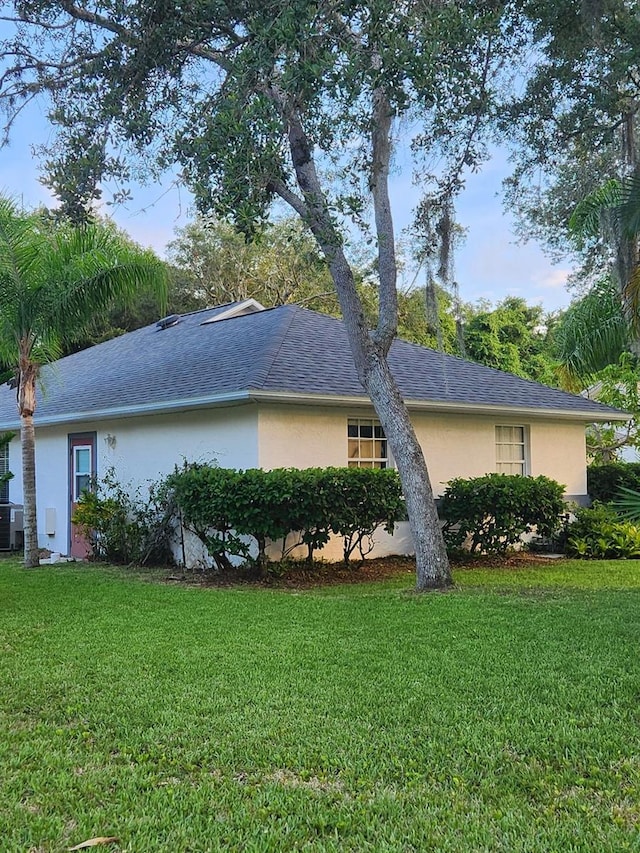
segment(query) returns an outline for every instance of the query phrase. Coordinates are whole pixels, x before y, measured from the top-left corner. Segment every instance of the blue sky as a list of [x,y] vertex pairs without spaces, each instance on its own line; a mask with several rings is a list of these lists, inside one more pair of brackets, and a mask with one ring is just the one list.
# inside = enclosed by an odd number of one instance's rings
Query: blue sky
[[[501,181],[509,172],[506,156],[499,152],[479,173],[468,177],[466,187],[457,204],[457,218],[467,230],[465,245],[457,252],[455,264],[461,299],[472,302],[485,298],[494,303],[508,295],[522,296],[530,303],[540,303],[549,311],[566,306],[571,298],[564,285],[571,270],[570,262],[553,264],[533,242],[523,245],[515,243],[512,219],[503,210],[499,196]],[[133,188],[133,199],[124,206],[105,208],[107,213],[140,244],[153,247],[161,256],[176,228],[186,223],[191,215],[191,200],[187,190],[172,185],[171,178],[160,185]],[[47,141],[49,133],[42,108],[34,103],[16,123],[9,145],[0,150],[0,192],[20,200],[28,207],[41,203],[52,204],[51,195],[38,181],[39,169],[32,148]],[[396,221],[400,228],[409,224],[417,193],[408,170],[392,177],[391,191]]]

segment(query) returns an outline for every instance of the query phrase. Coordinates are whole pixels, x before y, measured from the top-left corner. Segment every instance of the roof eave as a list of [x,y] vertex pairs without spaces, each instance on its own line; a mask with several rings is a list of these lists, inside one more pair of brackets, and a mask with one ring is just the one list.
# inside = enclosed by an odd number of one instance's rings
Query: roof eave
[[[240,405],[252,402],[252,398],[248,391],[241,391],[168,401],[160,403],[156,402],[126,406],[75,412],[71,414],[67,414],[39,417],[37,411],[34,417],[36,427],[78,423],[85,423],[89,421],[100,421],[148,415],[163,414],[216,407]],[[19,426],[19,420],[12,422],[0,423],[0,430],[12,430]]]
[[[301,405],[318,405],[338,407],[371,408],[371,401],[365,395],[339,395],[252,389],[243,391],[226,392],[221,394],[159,402],[141,403],[125,406],[75,412],[70,414],[34,416],[36,427],[81,423],[150,415],[159,415],[208,408],[235,406],[253,402]],[[515,406],[506,407],[498,404],[481,404],[458,402],[405,399],[409,411],[418,411],[467,414],[471,413],[492,416],[508,412],[509,416],[546,419],[550,418],[577,421],[584,423],[626,421],[631,415],[616,411],[607,412]],[[17,415],[15,421],[0,422],[0,430],[13,430],[20,426]]]
[[[585,423],[598,422],[626,421],[630,418],[630,414],[615,410],[608,412],[518,406],[505,406],[498,404],[482,404],[458,402],[411,399],[404,398],[408,410],[450,413],[471,413],[493,415],[499,413],[504,415],[506,410],[511,415],[544,418],[554,418],[580,421]],[[290,403],[300,405],[312,405],[372,407],[370,400],[363,395],[339,395],[289,392],[285,391],[269,391],[251,390],[251,398],[257,402],[271,402]]]

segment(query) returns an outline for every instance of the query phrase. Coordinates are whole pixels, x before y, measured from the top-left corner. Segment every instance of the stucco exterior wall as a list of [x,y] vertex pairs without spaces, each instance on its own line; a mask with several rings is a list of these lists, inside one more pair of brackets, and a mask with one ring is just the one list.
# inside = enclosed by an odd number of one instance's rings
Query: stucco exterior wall
[[[255,404],[225,408],[95,422],[89,421],[62,427],[36,427],[36,460],[39,534],[41,547],[67,554],[69,544],[69,508],[68,437],[70,433],[96,432],[97,477],[102,477],[107,469],[113,467],[121,483],[137,486],[159,479],[183,461],[218,462],[222,467],[247,468],[258,466],[258,418]],[[10,500],[16,503],[22,503],[22,487],[20,445],[17,437],[10,447],[10,469],[16,475],[10,485]],[[45,524],[47,508],[55,510],[55,534],[47,534]]]
[[[347,465],[347,420],[351,417],[375,417],[373,409],[310,406],[253,404],[208,410],[76,424],[63,427],[37,427],[38,520],[41,546],[65,554],[69,548],[68,433],[97,432],[97,474],[102,477],[109,467],[114,467],[121,482],[136,486],[158,479],[184,460],[210,462],[233,468],[318,467]],[[586,471],[584,425],[579,422],[419,412],[412,415],[417,434],[425,452],[435,494],[440,496],[450,478],[479,476],[496,470],[495,425],[525,425],[528,442],[528,473],[546,475],[564,484],[567,495],[586,494]],[[411,552],[407,524],[403,524],[393,539],[381,532],[376,535],[376,555]],[[17,437],[10,446],[10,468],[15,476],[10,485],[10,501],[22,503],[20,444]],[[341,559],[340,543],[334,541],[321,554],[327,559]],[[47,509],[55,509],[55,532],[46,534]]]
[[[525,426],[527,431],[529,474],[535,476],[543,474],[564,484],[567,494],[585,494],[586,488],[585,425],[579,422],[480,416],[472,414],[454,414],[413,412],[412,419],[417,436],[425,453],[434,491],[437,496],[445,490],[447,481],[455,477],[473,477],[496,471],[496,449],[495,426],[500,425]],[[347,421],[349,417],[375,417],[374,409],[350,411],[335,407],[281,406],[262,406],[259,415],[259,465],[265,469],[288,466],[300,468],[347,464]]]
[[[455,477],[475,477],[496,471],[496,445],[495,426],[500,425],[526,426],[528,473],[535,476],[543,474],[564,484],[567,496],[586,495],[586,469],[585,424],[577,422],[481,416],[470,414],[432,414],[413,412],[412,419],[417,436],[425,453],[434,493],[437,497],[445,491],[447,481]],[[290,467],[341,466],[347,464],[347,420],[351,417],[375,417],[374,409],[350,411],[334,407],[283,406],[262,406],[259,415],[259,463],[262,468]],[[376,533],[375,556],[412,553],[411,538],[407,523],[402,523],[392,538],[382,531]],[[320,553],[325,559],[336,560],[341,558],[340,542],[333,541]]]

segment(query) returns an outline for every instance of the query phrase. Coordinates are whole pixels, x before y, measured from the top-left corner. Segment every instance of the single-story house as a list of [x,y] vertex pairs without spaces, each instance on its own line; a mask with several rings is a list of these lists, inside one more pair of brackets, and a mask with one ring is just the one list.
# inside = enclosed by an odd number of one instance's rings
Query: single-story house
[[[185,460],[217,463],[229,468],[337,466],[393,466],[394,462],[373,409],[358,380],[342,321],[291,304],[266,310],[252,299],[241,302],[169,318],[64,358],[43,369],[36,413],[38,520],[41,546],[65,554],[84,556],[84,544],[71,525],[72,506],[92,476],[100,478],[112,466],[121,483],[138,485],[157,480]],[[621,418],[619,413],[601,404],[397,339],[388,358],[425,453],[435,494],[441,494],[450,478],[479,476],[492,471],[549,476],[565,485],[567,498],[583,502],[586,495],[585,424]],[[2,497],[5,503],[22,503],[20,444],[16,436],[1,463],[16,474]],[[4,385],[0,390],[0,431],[18,429],[14,390]],[[411,549],[406,539],[386,544],[387,551],[403,553]]]

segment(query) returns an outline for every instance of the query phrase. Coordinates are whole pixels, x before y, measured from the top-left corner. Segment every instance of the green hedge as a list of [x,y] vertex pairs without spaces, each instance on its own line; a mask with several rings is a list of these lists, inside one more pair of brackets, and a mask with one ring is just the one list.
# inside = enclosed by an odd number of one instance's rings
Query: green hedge
[[449,548],[456,549],[467,547],[473,552],[490,553],[501,553],[517,543],[522,535],[536,530],[540,536],[551,536],[560,527],[560,516],[565,510],[563,499],[564,487],[551,479],[541,476],[534,478],[516,475],[490,474],[480,477],[468,479],[457,478],[450,481],[442,499],[440,512],[445,521],[443,528],[446,543]]
[[593,501],[608,502],[614,499],[622,487],[640,491],[640,463],[612,463],[604,465],[589,466],[587,470],[587,491]]
[[299,545],[306,546],[309,561],[313,558],[314,551],[326,544],[332,534],[342,537],[344,561],[348,564],[355,551],[363,558],[370,548],[371,534],[380,525],[392,533],[395,523],[405,515],[399,476],[393,470],[351,468],[250,470],[240,471],[189,463],[169,477],[167,482],[185,525],[201,539],[219,569],[231,569],[234,556],[249,561],[253,540],[257,549],[256,565],[262,569],[266,563],[266,548],[269,541],[283,541],[282,557]]

